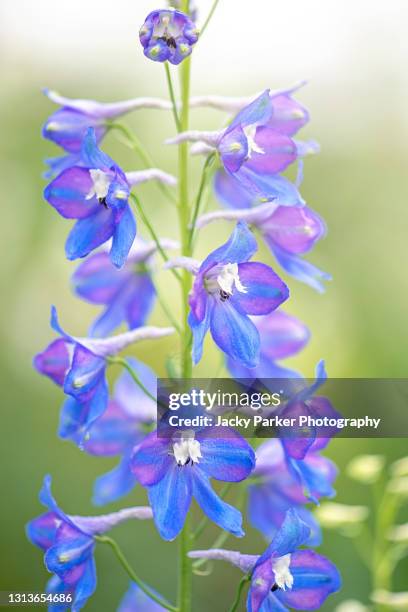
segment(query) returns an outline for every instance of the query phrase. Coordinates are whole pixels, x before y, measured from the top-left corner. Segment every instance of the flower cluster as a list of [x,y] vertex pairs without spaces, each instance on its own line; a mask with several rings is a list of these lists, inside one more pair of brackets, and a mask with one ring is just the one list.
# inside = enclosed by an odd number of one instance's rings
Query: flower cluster
[[[157,423],[156,377],[166,367],[170,378],[190,378],[192,369],[203,357],[207,332],[225,357],[225,366],[235,380],[259,381],[268,388],[274,378],[286,379],[287,400],[280,414],[293,416],[303,410],[320,416],[336,414],[329,401],[315,394],[326,378],[323,362],[318,365],[315,384],[307,385],[299,373],[281,362],[305,348],[311,333],[301,321],[280,309],[289,298],[289,287],[270,263],[252,260],[258,249],[257,233],[265,242],[283,271],[321,291],[329,276],[302,258],[325,233],[324,220],[303,201],[300,191],[305,156],[318,151],[316,142],[297,140],[297,132],[309,121],[309,113],[295,98],[298,88],[275,92],[267,90],[248,99],[216,97],[187,98],[190,61],[180,73],[183,96],[179,104],[175,98],[169,64],[181,64],[191,53],[199,38],[194,13],[180,10],[190,3],[172,2],[169,8],[150,12],[139,32],[145,57],[165,64],[171,102],[147,97],[111,103],[66,98],[47,90],[45,95],[61,107],[46,120],[42,134],[64,150],[63,156],[49,161],[44,199],[64,218],[76,220],[64,247],[68,260],[84,258],[71,277],[75,295],[101,308],[85,336],[72,336],[61,327],[53,306],[50,325],[58,337],[34,357],[34,368],[58,385],[65,394],[58,434],[92,456],[119,456],[116,467],[96,479],[92,501],[98,506],[121,499],[136,486],[144,487],[149,505],[95,517],[65,515],[52,496],[47,476],[39,498],[48,511],[27,525],[28,538],[43,550],[45,566],[53,575],[47,586],[48,593],[70,593],[73,605],[61,603],[49,609],[79,611],[96,589],[94,550],[97,544],[109,542],[132,581],[118,608],[122,612],[165,609],[189,612],[188,582],[192,564],[210,559],[229,561],[242,570],[250,583],[247,601],[248,612],[295,609],[317,610],[329,595],[340,588],[340,576],[332,562],[302,545],[318,546],[323,536],[309,504],[334,495],[335,466],[320,453],[328,443],[332,432],[296,432],[289,438],[280,436],[255,447],[232,428],[208,426],[196,431],[186,429],[162,436]],[[177,608],[138,578],[114,540],[104,534],[120,522],[130,518],[153,519],[158,532],[165,541],[181,537],[183,554],[179,604]],[[153,166],[140,144],[136,146],[146,167],[127,172],[99,147],[109,129],[126,136],[126,143],[139,142],[118,119],[127,113],[144,107],[172,110],[179,134],[165,142],[180,146],[180,171],[177,179]],[[262,555],[248,555],[215,547],[207,551],[189,550],[209,520],[233,537],[244,538],[242,511],[246,500],[250,525],[261,532],[269,544]],[[178,208],[180,235],[175,239],[158,237],[147,208],[142,207],[136,185],[155,179],[171,206],[176,198],[171,188],[179,184]],[[235,114],[225,128],[211,132],[189,130],[187,105],[212,107]],[[220,219],[236,222],[230,236],[222,246],[212,245],[201,262],[194,258],[195,232]],[[141,341],[158,342],[169,335],[172,357],[161,361],[162,346],[158,349],[154,372],[143,360],[118,355]],[[188,142],[194,142],[191,153],[207,155],[194,211],[188,209]],[[182,320],[178,322],[167,296],[162,297],[156,276],[159,255],[164,261],[163,269],[181,289]],[[212,180],[215,195],[222,208],[200,216],[201,196]],[[194,498],[204,515],[193,533],[187,516]],[[115,364],[125,368],[110,391],[106,369]],[[151,325],[156,302],[161,306],[170,326]],[[240,494],[226,502],[230,487]],[[133,203],[142,229],[137,234]],[[297,165],[295,181],[290,179],[291,166]],[[179,355],[175,340],[180,335]],[[217,482],[228,483],[221,491]]]

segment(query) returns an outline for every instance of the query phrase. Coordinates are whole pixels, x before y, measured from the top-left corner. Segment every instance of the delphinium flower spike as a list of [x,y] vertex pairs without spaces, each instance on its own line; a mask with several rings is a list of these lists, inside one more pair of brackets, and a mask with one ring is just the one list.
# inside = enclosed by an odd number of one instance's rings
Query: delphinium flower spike
[[242,554],[238,552],[220,549],[214,549],[190,552],[189,557],[198,559],[224,560],[236,566],[242,571],[250,576],[251,583],[247,598],[247,612],[266,612],[271,611],[288,612],[289,608],[304,610],[318,610],[329,595],[339,590],[341,585],[341,577],[336,567],[326,558],[310,550],[297,550],[309,539],[309,527],[300,520],[293,509],[287,511],[283,525],[265,551],[261,556]]
[[67,437],[82,445],[87,432],[91,424],[106,411],[108,403],[108,387],[106,377],[107,360],[128,346],[136,342],[148,339],[156,339],[172,334],[175,329],[146,326],[121,334],[104,339],[88,338],[82,338],[69,335],[59,325],[55,308],[52,308],[51,325],[61,337],[53,342],[42,352],[37,355],[34,360],[34,366],[42,374],[46,375],[62,388],[69,397],[63,406],[60,425],[60,433],[63,437]]
[[103,534],[122,522],[131,519],[143,520],[152,518],[152,510],[148,507],[126,508],[117,512],[100,516],[84,517],[68,515],[60,509],[51,492],[51,477],[46,475],[40,494],[40,502],[48,508],[47,512],[29,522],[26,528],[27,535],[31,542],[41,548],[44,552],[44,562],[48,570],[54,574],[48,583],[46,590],[48,594],[72,594],[72,602],[63,602],[50,606],[49,610],[64,610],[69,608],[74,612],[81,610],[95,590],[97,581],[94,556],[95,542],[95,536]]

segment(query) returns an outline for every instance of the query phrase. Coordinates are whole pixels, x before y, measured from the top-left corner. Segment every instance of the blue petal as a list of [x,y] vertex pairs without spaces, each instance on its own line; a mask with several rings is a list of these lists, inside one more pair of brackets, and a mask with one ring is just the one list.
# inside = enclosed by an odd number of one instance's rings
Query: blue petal
[[93,538],[84,534],[77,530],[76,537],[65,538],[47,550],[44,558],[45,564],[48,570],[57,574],[63,578],[65,573],[80,565],[89,559],[93,552],[94,544]]
[[256,566],[261,565],[264,561],[270,557],[278,558],[294,552],[300,546],[306,542],[310,535],[310,529],[298,516],[295,510],[291,508],[287,512],[283,523],[280,529],[276,534],[270,544],[257,562]]
[[183,527],[185,519],[191,503],[192,493],[191,472],[188,466],[180,466],[175,463],[170,467],[165,475],[156,485],[149,487],[148,492],[150,503],[152,507],[155,524],[162,538],[166,540],[173,540],[179,533]]
[[291,183],[288,179],[278,174],[261,174],[255,172],[244,163],[234,175],[234,178],[241,184],[242,188],[247,190],[253,197],[257,201],[273,201],[280,206],[304,206],[305,202],[295,185]]
[[253,234],[250,230],[247,224],[241,221],[236,226],[228,241],[225,244],[214,251],[205,259],[199,270],[207,270],[212,264],[225,263],[240,263],[248,261],[257,250],[257,243]]
[[44,478],[42,487],[39,494],[39,498],[40,502],[50,510],[56,514],[62,521],[67,523],[73,527],[77,528],[71,521],[68,517],[59,507],[51,492],[51,486],[52,480],[50,475],[46,475]]
[[324,272],[306,260],[296,255],[289,254],[274,243],[270,242],[265,234],[264,236],[265,242],[267,243],[273,252],[278,262],[286,272],[298,280],[310,286],[320,293],[324,292],[325,288],[322,281],[328,281],[332,279],[331,275]]
[[237,537],[243,537],[244,533],[242,526],[242,516],[239,511],[219,498],[212,488],[208,477],[202,472],[200,468],[195,466],[192,479],[193,485],[193,495],[203,511],[209,518],[223,529],[230,532]]
[[262,94],[240,111],[229,126],[228,132],[238,126],[259,125],[265,124],[270,118],[272,114],[272,106],[269,95],[269,90],[265,90]]
[[86,256],[93,250],[104,243],[112,237],[115,229],[114,219],[112,211],[101,206],[100,210],[88,217],[78,220],[73,227],[68,236],[65,247],[66,256],[69,260],[73,260]]
[[116,166],[112,159],[98,148],[97,141],[94,128],[90,127],[87,131],[82,142],[81,149],[81,159],[85,167],[96,169],[107,170]]
[[212,337],[217,346],[228,355],[250,368],[256,367],[259,361],[260,339],[258,331],[254,324],[246,314],[240,312],[235,305],[225,302],[215,302],[212,309],[210,327]]
[[136,223],[132,212],[129,206],[127,205],[122,214],[119,222],[114,229],[112,245],[110,252],[110,258],[112,262],[117,268],[121,268],[125,262],[136,235]]
[[119,465],[109,472],[100,476],[95,480],[92,500],[94,504],[98,506],[113,502],[128,494],[133,489],[137,482],[136,478],[130,469],[129,459],[126,455],[122,460]]
[[256,201],[256,197],[244,188],[238,180],[221,169],[216,172],[214,179],[214,192],[221,205],[228,208],[237,209],[246,209],[251,207]]
[[[118,608],[117,612],[165,612],[166,609],[147,596],[141,589],[139,586],[131,582],[128,590],[122,599]],[[157,595],[159,594],[150,587],[148,588]]]
[[82,609],[91,595],[95,592],[97,583],[96,571],[94,558],[92,557],[87,561],[85,570],[76,586],[74,601],[72,605],[72,612],[77,612]]
[[205,315],[202,321],[198,321],[191,311],[188,317],[188,322],[192,330],[193,338],[192,358],[195,365],[200,361],[203,353],[203,346],[204,340],[210,325],[211,313],[211,305],[208,299],[206,303],[206,308]]

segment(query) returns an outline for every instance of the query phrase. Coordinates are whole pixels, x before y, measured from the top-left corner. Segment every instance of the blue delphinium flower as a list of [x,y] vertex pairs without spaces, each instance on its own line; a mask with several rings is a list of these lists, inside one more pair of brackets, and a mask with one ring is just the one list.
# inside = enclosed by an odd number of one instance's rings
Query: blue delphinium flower
[[292,608],[302,610],[318,610],[329,595],[339,590],[341,586],[341,577],[336,567],[326,558],[310,550],[298,550],[309,538],[309,527],[300,520],[295,511],[292,509],[287,512],[283,525],[263,554],[259,556],[242,554],[238,552],[220,549],[213,549],[201,551],[191,551],[188,555],[192,558],[223,560],[230,562],[246,574],[251,575],[251,584],[247,599],[247,612],[286,612]]
[[198,31],[193,21],[187,15],[180,11],[172,9],[162,9],[151,12],[147,17],[139,33],[141,43],[144,49],[144,55],[150,59],[161,62],[167,61],[176,65],[180,63],[191,54],[193,45],[198,41]]
[[[319,524],[312,514],[305,506],[309,501],[305,495],[303,487],[299,480],[292,472],[287,464],[285,455],[280,439],[271,439],[260,445],[256,450],[256,466],[251,475],[255,480],[248,488],[248,519],[252,526],[257,529],[270,541],[282,525],[287,511],[291,508],[295,508],[298,515],[310,528],[310,536],[306,543],[311,546],[318,546],[321,542],[321,532]],[[323,457],[317,457],[322,467],[326,467],[328,479],[333,480],[335,476],[335,471],[331,470],[332,464]],[[308,465],[316,459],[312,453],[307,455],[304,461]]]
[[[90,427],[83,445],[83,449],[90,454],[98,456],[114,456],[121,455],[120,463],[111,471],[98,477],[94,483],[93,502],[97,505],[103,505],[114,501],[129,493],[136,484],[137,480],[130,466],[130,459],[133,449],[145,438],[147,428],[156,420],[157,409],[155,403],[134,381],[126,370],[116,381],[112,398],[109,400],[107,410]],[[128,362],[145,387],[153,396],[156,392],[156,377],[154,373],[149,367],[133,358],[127,358]]]
[[289,206],[290,202],[279,197],[270,204],[260,204],[258,198],[250,193],[237,181],[223,171],[218,171],[215,177],[214,188],[218,199],[228,210],[209,213],[198,219],[196,226],[200,228],[208,223],[220,219],[243,220],[257,228],[260,232],[265,242],[279,263],[286,272],[298,280],[307,284],[320,292],[324,291],[323,281],[328,280],[332,277],[301,257],[310,251],[317,242],[325,236],[326,232],[325,223],[317,213],[307,206]]
[[[113,266],[106,251],[96,253],[87,258],[77,269],[72,278],[74,289],[79,296],[92,303],[105,306],[104,310],[93,324],[90,330],[90,336],[103,337],[111,333],[117,327],[125,322],[131,330],[145,323],[154,305],[156,292],[151,277],[151,265],[153,255],[157,248],[154,242],[147,243],[136,237],[128,256],[126,264],[119,271]],[[169,240],[161,240],[161,247],[165,249],[175,248],[178,244]]]
[[240,221],[228,241],[210,254],[198,268],[189,300],[191,309],[189,317],[189,321],[193,334],[193,360],[195,364],[201,359],[204,338],[209,328],[214,341],[221,350],[247,367],[252,368],[258,366],[260,346],[259,332],[248,315],[264,315],[270,313],[288,298],[289,292],[287,287],[269,266],[262,263],[248,261],[257,250],[256,240],[246,224]]
[[253,450],[244,438],[231,429],[215,427],[205,429],[196,433],[184,431],[175,438],[165,436],[161,437],[155,432],[150,433],[135,451],[132,460],[132,469],[139,483],[148,488],[149,501],[152,507],[156,525],[161,536],[168,541],[174,539],[182,528],[193,497],[207,516],[222,528],[239,537],[243,536],[241,513],[218,497],[210,485],[210,478],[228,482],[239,482],[248,477],[254,466],[255,459]]
[[250,380],[259,379],[294,378],[299,377],[299,373],[276,362],[292,356],[302,350],[308,342],[310,335],[309,331],[305,325],[295,317],[280,310],[268,314],[254,319],[254,323],[258,330],[261,340],[259,364],[254,368],[246,367],[228,356],[226,361],[228,369],[234,378]]
[[122,599],[116,612],[165,612],[166,609],[158,603],[152,599],[144,592],[141,589],[136,583],[130,583],[129,587]]
[[[336,495],[332,485],[337,473],[336,466],[328,459],[320,455],[320,451],[326,447],[330,440],[337,432],[337,427],[309,427],[300,429],[292,428],[290,432],[284,432],[280,437],[288,468],[304,489],[308,499],[316,503],[322,497],[331,497]],[[333,407],[330,401],[326,397],[315,396],[316,391],[323,385],[327,377],[323,360],[316,367],[316,381],[311,385],[305,387],[295,394],[279,413],[282,418],[296,418],[300,415],[313,417],[317,419],[327,417],[331,419],[337,419],[340,415]]]
[[62,386],[64,391],[69,397],[62,408],[59,433],[61,437],[71,439],[81,447],[91,424],[104,413],[108,404],[108,387],[106,377],[107,358],[116,354],[131,344],[141,340],[159,338],[173,333],[174,328],[143,327],[115,336],[106,339],[80,338],[69,335],[59,325],[55,308],[53,308],[51,315],[51,326],[61,337],[53,342],[43,351],[34,358],[34,366],[41,373],[52,379],[57,385]]
[[[167,144],[176,144],[187,141],[197,142],[194,153],[207,153],[217,150],[225,172],[239,182],[245,189],[262,202],[269,201],[278,201],[280,205],[293,206],[302,206],[304,202],[295,186],[287,179],[281,175],[291,164],[307,155],[318,151],[318,145],[313,141],[306,142],[296,141],[291,137],[293,124],[274,120],[273,109],[269,89],[240,111],[225,130],[214,132],[193,131],[183,132],[174,138],[167,140]],[[300,170],[299,183],[302,174]]]
[[53,102],[62,107],[50,115],[44,124],[42,132],[43,137],[53,142],[69,153],[73,154],[80,153],[82,141],[89,127],[94,128],[96,141],[100,143],[108,129],[110,121],[133,110],[144,108],[171,109],[171,105],[168,101],[154,98],[137,98],[110,103],[106,103],[84,99],[74,99],[63,96],[52,90],[45,89],[44,94]]
[[136,224],[128,202],[130,186],[125,174],[117,164],[97,147],[94,128],[90,128],[84,138],[81,150],[81,164],[65,169],[45,188],[44,197],[64,218],[78,219],[68,237],[65,248],[67,257],[71,260],[86,256],[94,249],[112,238],[110,254],[112,263],[118,267],[123,266],[136,234]]
[[29,540],[44,551],[44,561],[47,569],[54,574],[47,585],[47,594],[69,594],[73,596],[71,602],[58,602],[49,606],[49,610],[53,612],[70,609],[74,612],[81,610],[95,590],[97,581],[94,554],[95,543],[94,536],[105,533],[121,522],[130,519],[152,519],[152,510],[148,507],[137,507],[124,509],[118,512],[94,517],[84,517],[67,515],[60,509],[51,492],[51,477],[46,475],[40,494],[40,502],[47,507],[48,511],[27,524],[26,530]]

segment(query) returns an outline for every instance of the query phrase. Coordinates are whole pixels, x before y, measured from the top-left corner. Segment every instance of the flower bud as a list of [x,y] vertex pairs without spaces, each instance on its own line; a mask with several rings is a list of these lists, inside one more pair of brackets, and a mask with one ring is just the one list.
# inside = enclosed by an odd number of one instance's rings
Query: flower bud
[[362,522],[366,519],[369,513],[369,509],[364,506],[353,506],[329,502],[321,505],[316,511],[316,515],[323,527],[330,528],[336,528],[353,526]]

